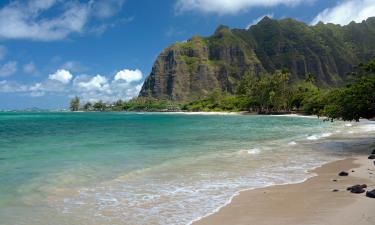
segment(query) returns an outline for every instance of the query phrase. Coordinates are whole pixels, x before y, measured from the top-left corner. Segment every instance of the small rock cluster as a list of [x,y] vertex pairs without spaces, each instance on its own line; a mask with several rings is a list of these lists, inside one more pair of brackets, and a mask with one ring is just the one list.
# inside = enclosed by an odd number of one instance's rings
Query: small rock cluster
[[364,190],[368,187],[367,186],[366,184],[361,184],[363,185],[355,185],[347,188],[347,191],[351,191],[349,192],[359,194],[362,193],[363,193],[367,190]]
[[366,196],[370,198],[375,198],[375,189],[371,190],[373,191],[368,191],[366,192]]
[[[367,184],[358,184],[347,188],[346,190],[356,194],[361,194],[365,192],[367,197],[371,198],[375,198],[375,189],[366,192]],[[375,149],[373,149],[373,150],[369,156],[368,155],[368,159],[372,160],[375,159]],[[349,174],[349,173],[345,171],[341,171],[338,175],[339,176],[348,176]],[[338,189],[334,189],[333,192],[337,192],[339,191]],[[338,180],[332,180],[335,182]],[[373,163],[374,163],[375,166],[375,160]],[[354,170],[351,172],[355,172]]]
[[[375,189],[371,190],[373,191],[368,191],[366,192],[366,196],[370,198],[375,198]],[[375,149],[373,149],[373,150],[368,158],[369,159],[375,159]],[[375,166],[375,161],[373,161],[373,162]]]

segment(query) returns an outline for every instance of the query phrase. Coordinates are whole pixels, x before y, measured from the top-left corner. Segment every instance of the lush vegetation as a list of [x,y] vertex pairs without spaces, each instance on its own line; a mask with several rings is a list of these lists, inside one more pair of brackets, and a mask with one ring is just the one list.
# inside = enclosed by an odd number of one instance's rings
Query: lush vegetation
[[[119,100],[115,102],[111,103],[106,103],[102,101],[94,102],[86,102],[84,105],[80,106],[75,110],[71,107],[71,111],[76,111],[80,110],[85,111],[102,111],[100,112],[109,111],[177,111],[181,109],[180,105],[174,102],[165,100],[158,100],[153,98],[147,97],[138,97],[127,101]],[[77,97],[70,102],[77,102],[77,98],[79,104],[79,98]]]
[[93,103],[88,102],[80,108],[80,101],[78,96],[71,100],[70,107],[72,111],[82,110],[89,111],[177,111],[181,110],[190,111],[245,111],[268,114],[296,112],[321,116],[325,116],[330,119],[354,120],[358,121],[361,118],[375,118],[375,59],[366,64],[361,64],[348,76],[352,79],[346,86],[339,88],[319,88],[316,84],[316,77],[312,74],[307,74],[304,80],[292,82],[290,80],[290,73],[286,70],[277,71],[273,74],[264,74],[258,77],[248,72],[237,85],[237,91],[235,95],[223,93],[219,90],[214,91],[208,95],[194,101],[185,103],[178,103],[166,100],[160,100],[149,97],[140,97],[125,101],[120,100],[113,103],[105,103],[101,101]]
[[73,111],[78,111],[80,106],[80,100],[78,96],[74,97],[70,102],[70,110]]
[[361,117],[369,119],[375,117],[375,59],[366,64],[361,64],[350,74],[351,80],[348,85],[340,88],[319,88],[316,84],[316,79],[314,75],[308,74],[303,81],[291,82],[289,80],[290,75],[287,70],[278,71],[273,74],[265,74],[259,77],[249,74],[244,77],[238,86],[236,95],[221,94],[218,90],[207,97],[189,103],[183,106],[183,109],[190,111],[248,111],[266,114],[273,113],[285,113],[293,111],[311,115],[325,116],[330,119],[354,120],[358,121]]

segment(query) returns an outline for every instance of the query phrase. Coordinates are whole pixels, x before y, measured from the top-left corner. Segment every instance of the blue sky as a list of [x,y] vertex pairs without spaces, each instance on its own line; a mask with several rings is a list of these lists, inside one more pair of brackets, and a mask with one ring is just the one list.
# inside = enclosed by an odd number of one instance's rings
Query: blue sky
[[213,33],[218,25],[223,24],[235,28],[245,28],[254,23],[265,15],[278,19],[289,17],[312,24],[318,21],[331,22],[344,25],[353,20],[359,22],[370,16],[375,16],[375,0],[369,0],[168,0],[90,0],[86,1],[70,0],[52,0],[8,1],[0,0],[0,109],[19,109],[33,107],[56,109],[66,108],[71,97],[78,94],[84,101],[127,99],[136,96],[144,80],[147,76],[157,55],[166,47],[175,42],[187,40],[193,35],[207,36]]

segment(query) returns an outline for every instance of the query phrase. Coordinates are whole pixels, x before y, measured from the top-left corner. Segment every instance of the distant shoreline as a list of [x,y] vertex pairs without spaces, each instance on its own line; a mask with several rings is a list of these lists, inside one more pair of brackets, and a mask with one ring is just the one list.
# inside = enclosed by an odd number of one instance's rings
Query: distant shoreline
[[[269,116],[292,117],[301,117],[308,118],[325,119],[328,117],[323,116],[311,115],[307,115],[302,113],[288,112],[263,113],[244,111],[114,111],[116,110],[110,111],[88,111],[80,110],[76,111],[64,110],[37,110],[33,111],[25,110],[2,110],[4,111],[0,111],[1,112],[36,112],[34,113],[41,112],[55,112],[78,113],[153,113],[170,114],[174,114],[197,115],[250,115]],[[372,121],[375,119],[369,119]]]

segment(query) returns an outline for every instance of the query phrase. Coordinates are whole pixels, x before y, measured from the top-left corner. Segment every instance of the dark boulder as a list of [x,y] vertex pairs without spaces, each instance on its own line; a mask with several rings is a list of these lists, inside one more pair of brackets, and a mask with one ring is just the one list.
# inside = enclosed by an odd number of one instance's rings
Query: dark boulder
[[375,159],[375,154],[371,154],[368,158],[369,159]]
[[339,190],[338,189],[334,189],[334,190],[331,191],[333,192],[338,192]]
[[375,154],[375,149],[373,149],[371,154]]
[[368,191],[366,192],[366,196],[371,198],[375,198],[375,189],[371,190],[373,191]]
[[340,176],[348,176],[349,174],[347,172],[343,171],[338,174]]
[[367,185],[365,184],[361,185],[355,185],[347,188],[347,190],[351,192],[352,193],[361,194],[359,193],[363,193],[366,191],[363,189],[367,188]]

